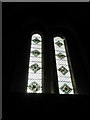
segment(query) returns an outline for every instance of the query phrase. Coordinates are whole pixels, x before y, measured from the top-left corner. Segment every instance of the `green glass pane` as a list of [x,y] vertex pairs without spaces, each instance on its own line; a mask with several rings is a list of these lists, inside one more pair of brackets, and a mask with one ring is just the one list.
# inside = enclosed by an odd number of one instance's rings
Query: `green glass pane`
[[66,56],[61,53],[60,53],[56,55],[58,56],[57,57],[61,59],[62,59]]
[[36,58],[40,53],[38,50],[33,50],[32,53]]
[[33,91],[34,92],[41,90],[40,89],[40,85],[38,83],[34,82],[33,82],[29,85],[29,89]]
[[62,90],[65,94],[69,94],[72,90],[67,84],[63,84],[65,85],[61,86],[60,90],[61,88],[61,92]]
[[69,71],[63,66],[61,66],[58,70],[64,75]]
[[59,41],[58,40],[55,44],[59,47],[61,47],[63,44]]
[[31,67],[30,67],[34,72],[35,74],[39,69],[40,71],[40,69],[39,65],[35,63],[36,64],[31,65]]
[[36,44],[37,44],[41,41],[40,40],[36,38],[32,40],[34,41],[33,42]]

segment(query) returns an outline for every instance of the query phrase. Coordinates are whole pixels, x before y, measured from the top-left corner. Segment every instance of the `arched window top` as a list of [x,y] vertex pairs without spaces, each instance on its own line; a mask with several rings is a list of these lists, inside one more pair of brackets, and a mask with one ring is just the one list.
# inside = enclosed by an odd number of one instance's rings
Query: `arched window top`
[[64,35],[63,37],[58,35],[59,36],[54,36],[54,39],[65,40],[65,39]]
[[43,40],[42,39],[42,38],[40,34],[36,33],[32,35],[31,40],[34,40],[38,42]]

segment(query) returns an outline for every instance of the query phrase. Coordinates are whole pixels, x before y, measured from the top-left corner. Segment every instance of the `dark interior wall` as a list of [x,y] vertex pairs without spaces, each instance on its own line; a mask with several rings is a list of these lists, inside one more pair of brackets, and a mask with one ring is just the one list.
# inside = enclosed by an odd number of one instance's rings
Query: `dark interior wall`
[[[54,105],[54,109],[56,109],[56,105],[60,108],[60,101],[68,107],[67,103],[72,104],[75,108],[76,103],[80,108],[83,103],[84,103],[84,108],[88,110],[87,105],[88,107],[88,97],[85,95],[89,95],[89,72],[90,68],[89,57],[89,46],[88,33],[89,19],[90,21],[89,14],[89,8],[88,3],[76,3],[78,4],[70,3],[4,3],[3,6],[3,61],[3,89],[4,109],[9,104],[11,109],[10,108],[8,113],[8,108],[3,110],[6,115],[11,111],[13,103],[14,102],[15,103],[14,107],[15,107],[14,113],[12,112],[14,115],[17,110],[17,106],[18,108],[18,114],[20,109],[23,113],[25,108],[26,109],[30,109],[25,105],[23,105],[24,109],[22,109],[21,105],[27,102],[27,106],[30,105],[29,100],[39,108],[39,104],[43,110],[43,104],[44,106],[45,110],[47,105],[45,101],[43,100],[48,100],[48,104],[50,104],[48,108],[49,113],[52,107],[50,106]],[[44,55],[45,53],[44,61],[44,65],[45,69],[44,74],[45,78],[43,78],[47,81],[45,87],[45,91],[49,92],[51,92],[46,89],[50,88],[50,84],[47,85],[48,81],[54,80],[55,77],[56,79],[56,74],[54,70],[55,66],[54,55],[52,40],[53,40],[52,36],[60,32],[61,33],[67,38],[68,47],[70,54],[71,61],[75,78],[77,89],[77,90],[80,95],[76,96],[71,96],[71,99],[67,96],[63,97],[64,96],[59,96],[45,95],[47,94],[41,96],[26,95],[25,90],[26,90],[27,78],[28,64],[30,48],[30,38],[33,30],[33,32],[37,31],[41,32],[44,38],[44,50],[45,48]],[[34,111],[34,107],[32,105],[30,112]],[[49,71],[53,71],[53,77],[52,75]],[[79,103],[81,99],[83,99],[82,103]],[[82,94],[84,96],[79,96]],[[51,102],[52,98],[54,100]],[[22,101],[21,103],[19,102]],[[79,101],[77,102],[74,101]],[[78,111],[80,110],[79,108]]]

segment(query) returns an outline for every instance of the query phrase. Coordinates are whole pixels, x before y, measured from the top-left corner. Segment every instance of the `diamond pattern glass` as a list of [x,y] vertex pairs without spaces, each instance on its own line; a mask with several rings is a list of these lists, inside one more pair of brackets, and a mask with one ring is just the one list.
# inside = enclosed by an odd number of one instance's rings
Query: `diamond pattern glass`
[[58,53],[57,56],[58,58],[62,59],[66,56],[61,53]]
[[30,56],[29,63],[28,76],[27,91],[27,93],[42,93],[42,39],[40,35],[38,34],[33,34],[31,39],[31,43]]
[[35,74],[39,69],[40,71],[40,69],[39,65],[35,63],[36,64],[31,65],[31,67],[30,67],[34,72]]
[[63,66],[61,66],[58,70],[64,75],[69,71]]
[[63,84],[65,85],[61,86],[61,88],[60,88],[62,91],[63,92],[66,94],[69,94],[72,90],[67,84]]
[[58,82],[59,94],[74,94],[74,90],[73,89],[71,77],[70,70],[68,62],[67,53],[65,47],[65,41],[64,43],[65,39],[60,38],[62,37],[56,36],[58,37],[54,37],[54,44],[55,52],[56,64],[57,72]]
[[36,38],[32,41],[36,44],[37,44],[41,41],[40,40]]
[[59,41],[58,40],[55,44],[59,47],[61,47],[63,44]]
[[40,53],[38,50],[33,50],[32,53],[36,58]]
[[33,91],[35,94],[35,92],[40,90],[40,85],[38,83],[34,82],[33,82],[29,85],[29,89]]

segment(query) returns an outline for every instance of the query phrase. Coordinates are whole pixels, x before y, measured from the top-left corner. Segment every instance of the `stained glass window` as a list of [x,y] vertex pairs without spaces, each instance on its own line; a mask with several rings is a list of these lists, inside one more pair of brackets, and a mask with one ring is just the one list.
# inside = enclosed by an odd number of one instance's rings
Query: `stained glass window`
[[56,64],[57,72],[58,82],[59,94],[74,94],[73,85],[72,84],[72,80],[71,76],[70,69],[68,61],[67,54],[65,46],[65,39],[61,39],[63,38],[56,36],[58,37],[54,37],[54,44],[55,54]]
[[31,43],[30,56],[29,63],[28,76],[27,91],[27,93],[42,93],[42,39],[41,35],[37,34],[33,34],[31,38]]

